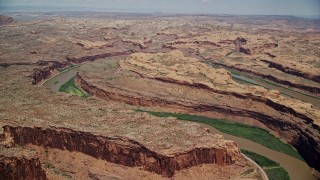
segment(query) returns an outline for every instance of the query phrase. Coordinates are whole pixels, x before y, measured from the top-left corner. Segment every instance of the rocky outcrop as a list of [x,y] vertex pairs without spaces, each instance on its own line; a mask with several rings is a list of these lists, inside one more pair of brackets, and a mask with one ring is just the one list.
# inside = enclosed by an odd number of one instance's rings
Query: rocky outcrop
[[[216,107],[199,103],[194,105],[185,105],[176,101],[176,102],[169,101],[164,99],[156,98],[150,99],[142,97],[127,96],[119,93],[107,92],[100,88],[90,84],[82,77],[78,73],[76,80],[80,87],[90,94],[94,95],[103,99],[109,99],[118,101],[133,105],[140,106],[164,106],[177,107],[181,108],[182,107],[186,110],[207,111],[214,111],[236,115],[248,117],[262,117],[262,119],[273,119],[272,117],[259,113],[251,111],[235,110],[229,109],[225,109],[221,107]],[[307,124],[313,124],[313,120],[307,116],[298,112],[293,109],[272,101],[266,98],[255,96],[248,94],[241,94],[234,92],[229,92],[212,89],[204,84],[190,84],[186,82],[179,82],[172,79],[159,78],[155,78],[156,80],[168,83],[172,83],[197,88],[209,90],[215,93],[233,96],[238,98],[251,100],[261,102],[273,108],[278,111],[296,116],[296,117],[301,119]],[[320,133],[320,127],[315,124],[313,125]]]
[[178,49],[172,45],[167,44],[163,44],[162,47],[162,49],[166,49],[173,50]]
[[275,58],[277,56],[270,53],[266,52],[265,54],[272,58]]
[[221,44],[228,44],[226,45],[234,44],[234,40],[223,40],[218,42]]
[[247,48],[245,48],[241,45],[245,45],[247,42],[247,40],[243,38],[239,37],[237,37],[235,41],[234,42],[234,43],[236,47],[236,51],[242,53],[246,54],[247,55],[251,55],[251,50]]
[[239,37],[237,37],[235,41],[234,42],[234,43],[236,47],[236,52],[245,53],[243,54],[249,55],[253,54],[253,53],[258,51],[261,52],[265,50],[266,49],[270,49],[278,47],[278,44],[274,43],[262,44],[264,45],[260,46],[253,47],[250,49],[242,46],[247,44],[247,40],[243,38]]
[[152,40],[151,39],[147,40],[135,40],[125,39],[121,39],[123,43],[130,43],[134,46],[138,46],[140,49],[144,49],[148,48],[147,44],[152,43]]
[[238,52],[243,53],[247,55],[251,55],[251,50],[247,48],[241,47],[240,46],[238,51],[237,49]]
[[53,70],[49,67],[42,69],[38,68],[34,69],[34,74],[33,72],[32,79],[33,79],[32,84],[34,84],[34,85],[49,77],[51,74],[51,70]]
[[[299,89],[307,92],[316,94],[320,93],[320,88],[316,87],[309,86],[302,84],[293,83],[287,80],[278,79],[277,77],[271,75],[267,75],[254,71],[247,69],[240,68],[235,66],[231,66],[224,64],[216,62],[211,62],[214,64],[228,68],[233,69],[238,71],[255,75],[259,77],[261,77],[267,79],[276,83],[285,85],[291,87]],[[320,81],[320,76],[319,79]],[[316,76],[315,78],[317,78]]]
[[[179,82],[172,79],[160,78],[155,78],[155,79],[163,82],[172,83],[188,86],[194,87],[197,88],[206,89],[216,93],[221,94],[233,96],[238,98],[251,100],[260,102],[264,103],[269,106],[273,108],[278,111],[280,111],[284,113],[291,114],[299,118],[303,119],[305,123],[310,124],[314,123],[313,122],[313,120],[305,115],[297,112],[293,109],[272,101],[266,98],[262,97],[254,96],[250,94],[242,94],[234,92],[221,91],[219,90],[213,89],[203,84],[198,83],[192,84],[191,84],[184,82]],[[318,130],[320,131],[320,127],[316,125]]]
[[253,47],[252,50],[255,51],[262,51],[266,49],[270,49],[277,48],[279,45],[275,43],[267,43],[269,44],[264,44],[261,46]]
[[45,171],[42,169],[41,164],[39,160],[34,158],[29,159],[25,157],[7,157],[3,155],[0,155],[0,179],[13,180],[21,179],[28,180],[43,180],[47,179]]
[[165,48],[169,48],[173,49],[176,45],[183,45],[190,44],[205,45],[216,47],[221,47],[221,45],[217,44],[217,43],[205,40],[196,40],[192,41],[175,41],[164,44],[163,45],[162,47]]
[[33,72],[34,73],[30,76],[32,79],[32,84],[36,84],[47,78],[51,76],[52,71],[58,68],[62,68],[66,67],[70,65],[70,63],[66,61],[67,62],[48,61],[41,61],[33,63],[27,62],[8,63],[0,63],[0,67],[18,66],[27,65],[32,65],[36,66],[36,67]]
[[[89,61],[93,61],[97,59],[102,58],[118,56],[127,55],[132,53],[132,51],[126,51],[122,52],[117,52],[98,54],[89,56],[77,57],[79,58],[71,57],[66,57],[67,61],[63,62],[49,61],[42,61],[35,63],[31,63],[40,66],[47,66],[44,68],[35,68],[33,74],[34,75],[31,75],[32,80],[32,84],[36,84],[40,82],[45,79],[49,78],[53,70],[60,68],[66,67],[70,65],[72,63],[78,64]],[[12,65],[31,65],[30,63],[28,64],[21,63],[15,64],[0,64],[0,66],[2,66],[6,67]]]
[[[320,155],[320,146],[316,144],[317,140],[319,136],[320,128],[318,125],[314,124],[312,119],[290,108],[262,97],[258,97],[230,92],[214,91],[216,93],[224,94],[237,97],[238,98],[262,102],[278,111],[282,112],[286,114],[295,116],[303,125],[303,126],[297,124],[292,121],[288,121],[284,119],[275,117],[259,112],[234,108],[227,106],[216,106],[197,102],[171,101],[168,99],[157,97],[140,96],[128,95],[121,93],[119,90],[115,91],[106,91],[89,83],[79,75],[77,77],[77,82],[83,89],[89,93],[102,99],[112,100],[138,106],[159,107],[171,108],[178,109],[190,112],[216,112],[224,114],[228,114],[228,116],[243,117],[253,118],[258,120],[270,128],[283,136],[293,140],[288,142],[295,147],[310,166],[319,170],[320,168],[319,164],[320,160],[319,153]],[[158,81],[169,83],[173,83],[204,89],[211,90],[210,88],[202,84],[189,84],[181,82],[181,83],[175,81],[171,79],[163,79],[157,78]]]
[[173,176],[175,171],[202,164],[211,163],[222,165],[234,164],[241,157],[240,150],[234,142],[226,141],[224,146],[199,147],[186,152],[182,152],[174,154],[160,154],[149,149],[138,142],[124,137],[110,137],[98,135],[91,133],[62,128],[19,127],[7,126],[2,127],[4,128],[4,138],[12,138],[14,144],[22,145],[31,144],[48,148],[53,148],[65,150],[81,152],[99,159],[103,159],[114,163],[132,167],[136,166],[140,166],[144,169],[168,177]]
[[95,49],[96,48],[101,49],[105,47],[112,47],[113,45],[107,42],[101,41],[94,41],[82,40],[79,40],[72,42],[82,47],[87,50]]
[[320,83],[320,75],[317,76],[309,74],[309,73],[302,72],[288,67],[285,67],[281,64],[277,63],[267,60],[260,60],[263,62],[267,63],[270,68],[274,68],[288,74],[294,75],[300,77],[304,77],[302,78],[308,79],[313,81],[318,82]]
[[4,25],[12,23],[14,20],[13,18],[8,16],[2,15],[0,15],[0,25]]
[[130,49],[129,51],[125,51],[113,52],[98,54],[85,56],[79,57],[71,57],[67,56],[66,59],[70,62],[74,63],[79,64],[84,62],[93,61],[97,59],[109,57],[119,56],[132,54],[133,53]]
[[[37,62],[36,65],[40,67],[35,68],[32,75],[31,76],[32,80],[32,84],[36,84],[40,82],[45,79],[49,78],[51,75],[52,71],[53,71],[58,68],[63,68],[68,66],[71,64],[68,62],[61,62],[63,63],[52,61],[48,62],[44,61],[42,62]],[[40,68],[42,67],[40,66],[45,66],[44,68]]]
[[26,62],[19,62],[15,63],[0,63],[0,67],[5,67],[17,65],[31,65],[34,63]]

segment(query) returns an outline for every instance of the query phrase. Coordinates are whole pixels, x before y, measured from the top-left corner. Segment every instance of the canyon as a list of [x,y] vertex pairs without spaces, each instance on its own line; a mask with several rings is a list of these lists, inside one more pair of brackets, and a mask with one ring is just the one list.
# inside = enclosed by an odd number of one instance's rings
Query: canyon
[[[220,135],[211,133],[205,128],[196,123],[180,121],[175,118],[156,117],[136,110],[142,109],[199,115],[249,124],[267,130],[295,148],[315,173],[320,170],[320,111],[318,105],[284,95],[278,91],[257,86],[241,84],[233,79],[232,71],[237,70],[313,97],[316,102],[320,92],[319,71],[319,35],[318,24],[297,18],[295,26],[290,23],[293,17],[283,17],[274,20],[263,17],[256,25],[254,16],[239,22],[237,17],[211,16],[174,16],[124,15],[94,14],[73,15],[61,13],[61,19],[54,16],[48,18],[27,20],[13,14],[15,21],[0,27],[1,48],[0,55],[0,126],[4,128],[0,132],[0,174],[7,179],[14,179],[19,176],[28,179],[76,179],[83,175],[90,179],[116,178],[127,179],[133,177],[137,179],[192,179],[196,177],[207,178],[261,179],[263,177],[256,167],[242,156],[240,149],[235,142],[225,139]],[[76,86],[88,93],[89,97],[80,97],[51,90],[41,85],[49,79],[73,66],[79,66],[75,79]],[[59,156],[68,156],[75,159],[64,159]],[[78,159],[85,159],[86,164],[82,164]],[[70,162],[75,163],[71,168]]]
[[282,137],[286,137],[287,141],[294,146],[309,164],[317,168],[318,156],[320,148],[316,145],[319,138],[319,111],[312,108],[309,104],[290,98],[281,96],[275,91],[269,91],[256,87],[245,87],[234,82],[231,78],[230,74],[222,69],[213,69],[199,63],[196,59],[184,57],[181,52],[175,51],[176,52],[153,54],[139,53],[131,55],[128,59],[119,61],[115,60],[101,60],[91,63],[82,66],[78,72],[77,81],[80,87],[90,94],[103,99],[121,102],[136,106],[159,107],[179,110],[185,112],[192,112],[201,113],[201,112],[222,114],[219,118],[226,118],[235,120],[243,117],[253,119],[259,121],[270,129],[276,132]]

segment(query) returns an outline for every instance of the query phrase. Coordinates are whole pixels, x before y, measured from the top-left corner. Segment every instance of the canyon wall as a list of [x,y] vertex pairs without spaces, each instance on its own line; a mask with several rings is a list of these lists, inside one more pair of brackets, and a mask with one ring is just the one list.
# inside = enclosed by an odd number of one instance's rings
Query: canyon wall
[[128,55],[133,53],[133,51],[129,50],[127,51],[111,52],[99,54],[90,55],[86,56],[78,57],[66,57],[66,58],[69,62],[79,64],[84,62],[93,61],[97,59],[100,59],[110,57],[121,56]]
[[303,72],[302,72],[298,70],[286,67],[285,67],[281,64],[277,63],[267,60],[261,60],[266,63],[267,63],[270,68],[274,68],[288,74],[294,75],[299,77],[303,77],[303,78],[311,80],[316,82],[320,82],[320,75],[318,75],[318,76]]
[[23,157],[7,157],[3,155],[0,155],[0,179],[6,179],[8,180],[12,179],[35,180],[43,180],[47,179],[45,171],[42,168],[39,159],[32,158],[30,159]]
[[132,167],[136,166],[140,166],[144,169],[168,177],[173,176],[175,171],[202,164],[212,163],[220,165],[226,165],[233,164],[241,158],[240,150],[234,142],[225,141],[225,146],[213,147],[201,147],[192,149],[186,152],[182,152],[175,154],[160,154],[149,149],[138,142],[129,139],[124,137],[109,137],[97,135],[91,133],[62,128],[18,127],[7,126],[2,127],[4,128],[4,138],[12,138],[14,144],[22,145],[31,144],[48,148],[53,148],[65,150],[81,152],[88,155],[114,163]]
[[[268,75],[254,71],[247,69],[239,68],[239,67],[222,64],[222,63],[215,62],[211,64],[213,64],[232,69],[242,72],[255,75],[259,77],[264,78],[276,83],[285,85],[290,87],[299,89],[305,91],[309,93],[313,93],[317,95],[320,93],[320,88],[312,86],[309,86],[301,84],[293,83],[287,80],[283,80],[271,75]],[[308,74],[304,74],[303,76],[299,76],[296,74],[298,77],[302,77],[304,78],[309,77],[309,79],[316,81],[318,81],[319,77],[315,76],[310,77]],[[291,73],[285,72],[289,74]],[[205,61],[204,63],[206,63]]]
[[[236,109],[224,106],[213,106],[208,104],[194,103],[188,103],[177,101],[171,101],[163,98],[139,96],[135,96],[112,92],[108,92],[87,82],[81,75],[77,74],[76,83],[83,89],[90,94],[91,94],[102,99],[113,100],[126,103],[132,105],[141,106],[158,107],[173,108],[187,111],[204,112],[216,112],[231,115],[237,117],[244,117],[253,118],[258,120],[287,139],[290,139],[289,143],[294,146],[310,166],[320,170],[320,153],[319,136],[320,127],[312,122],[314,121],[306,116],[293,110],[293,109],[274,102],[265,98],[246,95],[234,93],[220,92],[218,93],[226,94],[240,98],[244,98],[262,102],[278,111],[292,115],[299,119],[304,125],[300,125],[292,121],[289,121],[258,112],[248,110]],[[200,88],[207,88],[201,86]]]

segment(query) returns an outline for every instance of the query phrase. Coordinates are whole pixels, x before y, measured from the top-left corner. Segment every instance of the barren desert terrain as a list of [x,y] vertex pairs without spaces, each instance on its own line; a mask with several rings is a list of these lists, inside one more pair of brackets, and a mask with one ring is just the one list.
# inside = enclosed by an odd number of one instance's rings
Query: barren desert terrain
[[10,13],[0,17],[0,125],[0,179],[36,179],[225,179],[277,179],[279,173],[288,179],[319,179],[320,160],[320,21],[289,16],[174,15],[170,14],[93,13],[70,13],[66,12],[47,15],[40,13]]

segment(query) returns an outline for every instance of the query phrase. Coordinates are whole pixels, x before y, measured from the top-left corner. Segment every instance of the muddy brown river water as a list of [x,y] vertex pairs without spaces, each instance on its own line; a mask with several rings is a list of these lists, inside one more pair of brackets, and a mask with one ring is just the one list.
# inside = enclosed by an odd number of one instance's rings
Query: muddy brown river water
[[225,139],[235,141],[241,149],[245,149],[246,150],[251,151],[264,156],[274,161],[279,163],[281,167],[282,167],[288,172],[291,179],[292,180],[315,180],[311,173],[310,168],[306,163],[300,160],[286,154],[275,151],[252,141],[242,138],[223,133],[219,131],[211,126],[204,124],[200,124],[202,127],[209,128],[210,132],[210,133],[217,134],[222,134]]
[[255,85],[261,86],[266,88],[269,89],[277,90],[281,93],[285,95],[299,99],[305,102],[311,103],[312,104],[316,107],[319,108],[320,106],[320,98],[300,92],[283,87],[282,86],[271,83],[268,82],[261,79],[249,76],[242,74],[241,75],[237,74],[232,74],[233,79],[237,82],[242,84]]
[[219,65],[214,64],[206,62],[208,63],[204,63],[214,68],[222,68],[226,69],[231,73],[233,80],[240,84],[249,85],[249,86],[254,85],[260,86],[269,89],[277,90],[278,91],[285,96],[287,96],[292,97],[311,104],[314,105],[315,108],[320,109],[320,97],[317,97],[313,95],[302,92],[292,89],[286,87],[282,85],[277,84],[264,79],[235,70],[232,70]]
[[51,90],[55,92],[59,92],[60,87],[71,79],[76,76],[78,69],[79,68],[76,68],[69,70],[65,72],[59,74],[49,79],[43,83],[43,86],[50,88]]
[[[309,166],[304,162],[300,160],[282,153],[272,150],[261,145],[246,139],[238,137],[223,133],[212,127],[204,124],[199,124],[205,128],[209,128],[211,133],[219,134],[223,135],[225,139],[232,140],[236,142],[242,150],[243,149],[248,150],[264,156],[278,163],[289,173],[291,180],[315,180],[311,173]],[[43,83],[44,86],[49,88],[53,91],[58,92],[60,87],[67,82],[72,78],[76,76],[78,69],[79,68],[75,68],[68,71],[62,73],[49,79]],[[294,94],[290,91],[286,92],[294,96]],[[251,79],[246,79],[247,81]],[[272,88],[271,86],[268,87]],[[241,77],[236,77],[239,78]]]

